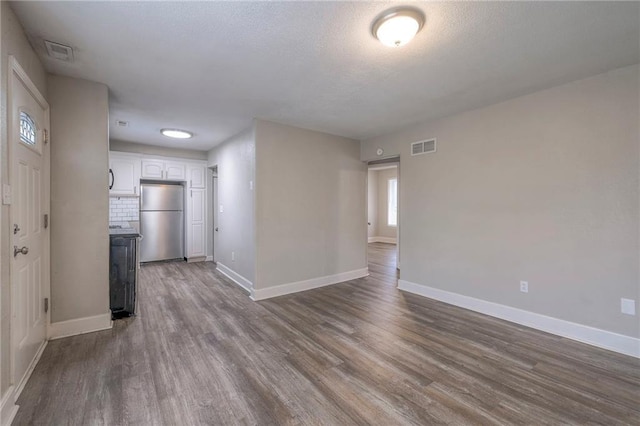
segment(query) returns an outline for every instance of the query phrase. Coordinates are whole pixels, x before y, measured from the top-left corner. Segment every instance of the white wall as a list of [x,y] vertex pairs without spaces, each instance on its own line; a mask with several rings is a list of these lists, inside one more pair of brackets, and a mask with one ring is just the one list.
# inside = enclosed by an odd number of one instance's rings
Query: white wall
[[[8,62],[9,55],[13,55],[34,83],[43,96],[47,96],[46,72],[25,36],[24,31],[10,7],[9,2],[1,1],[0,7],[1,58],[0,75],[0,179],[2,184],[9,184],[8,163],[7,108]],[[9,216],[9,207],[1,204],[0,209],[0,335],[0,401],[10,384],[10,348],[9,343],[11,308],[11,281],[9,273],[9,264],[11,260],[12,235],[6,231],[10,229]]]
[[[253,126],[229,139],[209,152],[208,159],[209,166],[218,166],[218,207],[218,244],[216,256],[217,261],[252,283],[255,283],[255,209],[254,190],[250,188],[251,182],[255,182],[255,131]],[[223,212],[219,212],[220,206],[224,208]],[[235,259],[231,260],[234,252]]]
[[109,204],[108,183],[109,151],[108,126],[108,90],[106,85],[62,76],[48,75],[49,100],[51,111],[51,263],[52,323],[109,313],[109,243],[108,226]]
[[[109,141],[110,151],[116,151],[160,156],[199,160],[208,160],[208,155],[207,151],[200,151],[184,149],[161,147],[112,139]],[[186,141],[184,145],[188,146],[188,141]]]
[[[639,203],[639,96],[639,70],[638,65],[624,68],[451,117],[408,127],[392,134],[362,141],[361,159],[374,160],[378,146],[391,155],[400,155],[401,248],[403,255],[401,278],[407,281],[485,300],[629,336],[640,336],[639,317],[620,313],[620,297],[640,300]],[[409,155],[410,143],[436,136],[437,153],[413,157]],[[529,294],[519,292],[519,280],[529,281]]]
[[366,246],[367,231],[366,192],[367,166],[359,159],[359,142],[349,139],[261,120],[257,120],[256,128],[257,238],[257,273],[256,288],[260,289],[359,270],[367,267]]

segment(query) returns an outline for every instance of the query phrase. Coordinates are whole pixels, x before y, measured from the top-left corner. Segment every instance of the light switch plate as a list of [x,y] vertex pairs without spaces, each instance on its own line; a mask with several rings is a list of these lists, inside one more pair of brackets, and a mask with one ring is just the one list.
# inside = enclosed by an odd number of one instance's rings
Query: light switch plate
[[223,205],[220,205],[219,208],[219,212],[221,213],[225,212],[224,211]]
[[2,191],[2,203],[5,205],[11,205],[12,201],[12,195],[11,186],[7,184],[3,184]]
[[621,312],[624,314],[630,315],[634,315],[636,314],[635,301],[636,300],[630,299],[621,298]]

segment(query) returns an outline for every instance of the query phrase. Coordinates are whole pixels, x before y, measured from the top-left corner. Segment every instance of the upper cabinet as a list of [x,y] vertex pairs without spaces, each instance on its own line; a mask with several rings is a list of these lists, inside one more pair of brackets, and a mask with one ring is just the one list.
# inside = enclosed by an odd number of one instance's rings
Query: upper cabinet
[[141,162],[141,177],[145,179],[164,179],[164,161],[160,160],[148,159],[143,159]]
[[186,180],[186,164],[183,162],[169,161],[165,161],[165,167],[166,179],[169,180],[182,181]]
[[202,189],[206,188],[206,166],[202,165],[193,164],[189,164],[187,168],[187,174],[188,184],[190,188],[198,188]]
[[110,195],[125,196],[136,196],[139,194],[140,174],[140,155],[110,152],[109,169],[109,191]]
[[181,182],[185,182],[185,187],[196,189],[207,189],[207,162],[202,160],[182,160],[178,158],[148,157],[143,154],[124,153],[111,151],[110,156],[110,173],[109,182],[111,195],[139,195],[140,179]]
[[177,161],[154,159],[145,159],[143,158],[141,162],[141,178],[144,179],[167,180],[174,181],[182,181],[186,180],[186,163]]

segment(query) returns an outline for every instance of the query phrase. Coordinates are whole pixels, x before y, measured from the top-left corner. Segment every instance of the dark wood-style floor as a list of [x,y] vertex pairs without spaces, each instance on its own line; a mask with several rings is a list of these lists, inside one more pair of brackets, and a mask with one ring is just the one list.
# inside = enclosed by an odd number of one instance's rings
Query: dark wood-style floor
[[118,425],[257,424],[261,425],[436,424],[640,424],[640,361],[634,359],[402,292],[395,288],[394,246],[378,243],[370,245],[370,277],[261,302],[252,302],[241,289],[216,272],[212,263],[166,263],[143,266],[141,272],[139,317],[115,322],[113,330],[51,341],[18,402],[21,407],[13,424],[90,425],[99,424]]

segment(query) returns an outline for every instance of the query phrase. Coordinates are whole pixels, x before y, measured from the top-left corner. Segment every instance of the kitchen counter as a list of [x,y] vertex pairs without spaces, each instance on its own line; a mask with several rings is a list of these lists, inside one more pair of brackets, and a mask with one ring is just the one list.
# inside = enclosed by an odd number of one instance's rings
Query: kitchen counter
[[139,233],[136,226],[135,226],[129,222],[110,222],[109,225],[109,236],[127,236],[140,237]]

